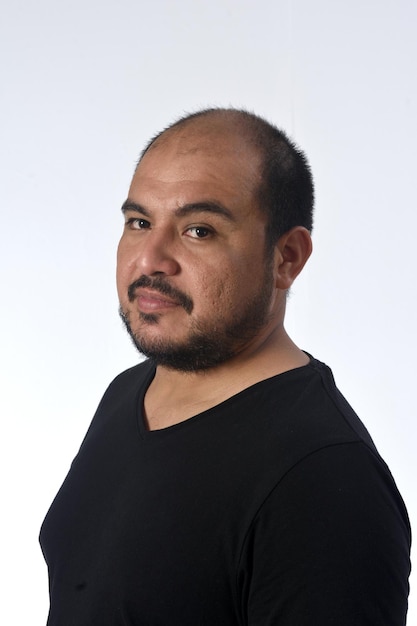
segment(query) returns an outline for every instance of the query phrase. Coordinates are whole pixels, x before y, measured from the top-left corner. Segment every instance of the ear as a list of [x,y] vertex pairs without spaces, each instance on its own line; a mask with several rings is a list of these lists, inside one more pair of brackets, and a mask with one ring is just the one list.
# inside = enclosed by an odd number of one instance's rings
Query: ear
[[297,276],[302,270],[312,251],[312,242],[310,232],[305,228],[301,226],[296,226],[280,237],[276,245],[275,252],[275,284],[277,288],[284,290],[289,289]]

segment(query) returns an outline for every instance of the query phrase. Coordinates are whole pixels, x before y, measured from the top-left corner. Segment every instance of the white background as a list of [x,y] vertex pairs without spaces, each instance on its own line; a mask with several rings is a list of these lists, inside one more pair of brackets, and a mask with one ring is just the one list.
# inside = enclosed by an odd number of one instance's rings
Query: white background
[[[69,467],[105,387],[117,373],[139,360],[119,322],[114,281],[115,251],[122,224],[120,211],[139,150],[150,136],[185,112],[207,105],[232,105],[250,108],[287,130],[308,154],[316,178],[317,200],[314,255],[293,290],[288,313],[288,328],[297,344],[331,365],[340,388],[365,422],[394,475],[413,519],[417,519],[415,419],[416,353],[415,309],[416,305],[416,112],[417,6],[414,0],[256,0],[154,0],[148,3],[141,0],[15,0],[3,9],[0,27],[0,114],[1,392],[1,588],[0,623],[9,625],[45,625],[48,604],[46,567],[36,541],[40,524]],[[417,624],[417,612],[412,594],[408,624]]]

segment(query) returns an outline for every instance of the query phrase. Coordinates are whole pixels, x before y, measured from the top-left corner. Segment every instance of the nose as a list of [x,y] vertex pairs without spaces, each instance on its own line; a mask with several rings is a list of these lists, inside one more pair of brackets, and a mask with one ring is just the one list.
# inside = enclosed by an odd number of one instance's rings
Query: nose
[[132,260],[140,273],[149,276],[157,274],[163,274],[168,276],[172,276],[178,273],[180,267],[176,257],[176,246],[172,236],[160,229],[149,229],[143,239],[135,248]]

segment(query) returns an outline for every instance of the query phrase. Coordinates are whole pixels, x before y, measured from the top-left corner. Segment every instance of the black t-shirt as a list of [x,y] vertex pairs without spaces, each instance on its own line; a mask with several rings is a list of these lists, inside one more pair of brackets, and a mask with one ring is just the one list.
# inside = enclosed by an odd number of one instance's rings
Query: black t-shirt
[[211,409],[174,426],[156,431],[147,432],[142,412],[144,394],[155,372],[152,362],[145,362],[119,375],[106,391],[76,458],[43,523],[40,542],[49,568],[51,605],[48,626],[331,626],[399,626],[405,624],[408,590],[410,531],[406,510],[388,468],[378,454],[364,426],[336,388],[329,368],[312,358],[310,364],[257,383]]

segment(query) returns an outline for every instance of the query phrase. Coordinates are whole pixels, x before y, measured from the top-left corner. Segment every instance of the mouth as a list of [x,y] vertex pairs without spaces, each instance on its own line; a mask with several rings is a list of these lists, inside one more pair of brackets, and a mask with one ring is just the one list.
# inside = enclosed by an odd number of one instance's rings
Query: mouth
[[166,297],[159,292],[154,290],[140,289],[135,291],[134,296],[139,310],[144,313],[153,312],[170,309],[180,306],[182,305],[178,302]]
[[189,296],[172,286],[160,277],[151,278],[147,276],[142,276],[131,284],[128,289],[128,298],[131,303],[135,301],[140,311],[144,313],[160,311],[172,309],[176,307],[181,307],[190,315],[193,309],[193,301]]

